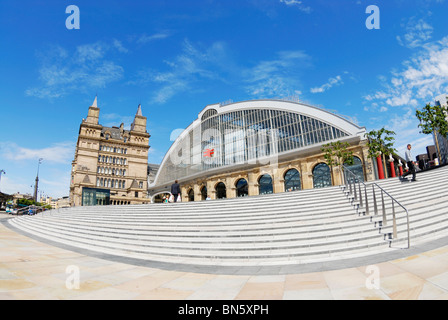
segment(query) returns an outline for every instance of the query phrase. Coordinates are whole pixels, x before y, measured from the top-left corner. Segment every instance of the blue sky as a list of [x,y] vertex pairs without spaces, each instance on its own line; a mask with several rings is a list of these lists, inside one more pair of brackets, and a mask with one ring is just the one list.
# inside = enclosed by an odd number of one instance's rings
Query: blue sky
[[[71,164],[80,124],[97,93],[101,124],[129,126],[140,102],[148,122],[151,150],[148,162],[159,164],[171,144],[170,135],[175,129],[186,128],[206,105],[222,102],[298,96],[301,101],[350,117],[353,121],[369,130],[385,127],[396,132],[396,147],[402,154],[407,143],[414,143],[414,154],[425,153],[426,145],[433,144],[432,137],[419,134],[414,111],[443,93],[448,93],[448,0],[301,0],[277,0],[117,1],[20,1],[6,0],[0,2],[0,104],[2,119],[0,130],[0,169],[7,171],[0,181],[0,191],[10,193],[31,193],[39,157],[44,159],[40,167],[40,188],[46,196],[59,197],[68,195]],[[69,15],[65,11],[68,5],[77,5],[80,11],[80,29],[67,30],[65,22]],[[380,10],[380,29],[369,30],[366,26],[368,5],[376,5]]]

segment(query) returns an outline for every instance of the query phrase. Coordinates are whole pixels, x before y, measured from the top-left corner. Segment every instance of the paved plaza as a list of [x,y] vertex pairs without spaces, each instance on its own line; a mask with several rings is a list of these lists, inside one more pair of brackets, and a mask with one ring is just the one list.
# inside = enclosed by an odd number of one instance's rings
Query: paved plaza
[[[108,299],[131,300],[135,299],[192,300],[279,300],[299,299],[342,300],[367,299],[411,299],[448,299],[448,245],[400,258],[368,265],[323,271],[312,271],[284,274],[217,274],[170,270],[120,262],[115,260],[104,259],[54,246],[23,235],[7,227],[6,221],[10,216],[0,212],[0,251],[0,299],[48,299],[65,300]],[[79,288],[73,286],[70,280],[74,270],[79,271]],[[379,282],[372,281],[372,265],[379,273]]]

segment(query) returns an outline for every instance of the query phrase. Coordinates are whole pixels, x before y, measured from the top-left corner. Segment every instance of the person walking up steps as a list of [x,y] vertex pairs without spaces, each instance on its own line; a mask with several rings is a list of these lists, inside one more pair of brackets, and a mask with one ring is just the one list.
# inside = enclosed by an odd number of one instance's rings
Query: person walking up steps
[[177,202],[178,198],[180,194],[181,193],[179,183],[178,185],[178,180],[175,180],[174,184],[171,185],[171,194],[172,194],[174,198],[174,202]]

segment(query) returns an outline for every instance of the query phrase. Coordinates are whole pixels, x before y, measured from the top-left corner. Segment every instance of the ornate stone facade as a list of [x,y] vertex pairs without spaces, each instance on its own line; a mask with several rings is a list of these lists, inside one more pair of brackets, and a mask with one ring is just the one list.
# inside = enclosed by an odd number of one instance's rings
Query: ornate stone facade
[[80,126],[74,159],[72,165],[70,192],[70,206],[116,204],[140,204],[150,202],[147,198],[147,175],[149,140],[150,136],[146,130],[147,119],[142,114],[140,104],[130,129],[125,131],[123,123],[118,127],[106,127],[99,124],[99,116],[100,110],[97,105],[97,97],[94,102],[89,108],[87,118],[83,120]]
[[[286,189],[285,180],[285,176],[289,170],[297,170],[300,178],[300,185],[299,189],[311,189],[315,188],[313,170],[318,164],[325,164],[324,154],[318,152],[316,154],[302,157],[297,153],[297,159],[281,162],[277,165],[271,166],[264,166],[227,173],[209,176],[204,179],[196,179],[181,184],[182,197],[182,201],[197,201],[206,200],[203,192],[203,187],[206,187],[208,196],[212,199],[217,199],[217,184],[224,183],[226,190],[225,198],[234,198],[239,197],[237,187],[238,181],[244,179],[247,183],[247,196],[254,196],[260,194],[260,178],[265,175],[269,175],[272,180],[272,193],[278,193],[290,191]],[[375,179],[372,160],[368,155],[368,150],[365,139],[352,145],[348,150],[352,151],[355,158],[360,160],[364,181],[370,181]],[[331,185],[338,185],[342,184],[342,179],[341,174],[338,168],[334,167],[330,169]]]

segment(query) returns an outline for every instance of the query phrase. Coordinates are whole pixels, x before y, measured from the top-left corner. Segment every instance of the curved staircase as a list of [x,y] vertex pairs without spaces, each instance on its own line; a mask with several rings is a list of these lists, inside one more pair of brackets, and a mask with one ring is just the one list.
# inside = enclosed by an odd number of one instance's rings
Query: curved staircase
[[[374,215],[372,208],[369,216],[357,208],[356,203],[346,197],[340,186],[328,188],[232,199],[182,203],[117,206],[76,207],[45,212],[34,216],[22,216],[7,220],[11,225],[27,233],[70,246],[123,257],[168,263],[176,263],[207,266],[275,266],[321,262],[364,256],[403,248],[407,240],[406,215],[397,211],[397,239],[390,239],[392,225],[381,225],[382,214],[380,206],[378,215]],[[410,217],[411,246],[416,243],[435,239],[448,235],[448,208],[446,204],[448,197],[448,166],[417,174],[417,182],[402,182],[397,178],[375,181],[408,209]],[[386,212],[391,211],[391,203],[385,199]],[[372,194],[368,193],[369,201],[373,201]]]

